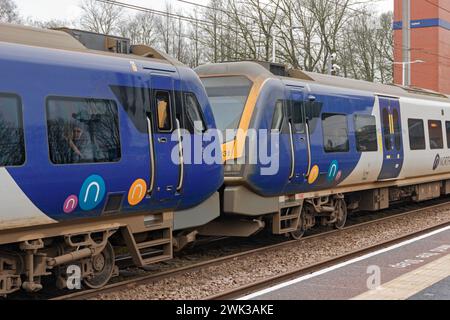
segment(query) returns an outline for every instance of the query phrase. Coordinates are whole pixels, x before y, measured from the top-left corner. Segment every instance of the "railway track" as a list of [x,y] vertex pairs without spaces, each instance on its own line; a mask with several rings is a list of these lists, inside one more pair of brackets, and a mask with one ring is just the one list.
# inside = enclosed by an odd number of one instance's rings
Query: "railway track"
[[[377,219],[354,224],[341,230],[333,230],[307,236],[299,240],[290,240],[240,252],[196,263],[190,265],[151,274],[146,274],[115,283],[110,284],[100,289],[95,289],[79,291],[66,294],[51,298],[50,300],[81,300],[93,298],[99,295],[128,289],[140,285],[155,282],[182,274],[199,270],[221,263],[238,259],[242,259],[248,256],[257,254],[267,250],[271,250],[299,244],[299,243],[344,232],[348,232],[355,229],[412,214],[448,206],[450,201],[446,201],[440,203],[414,209]],[[438,224],[429,228],[380,243],[333,258],[323,261],[282,274],[253,283],[208,297],[205,299],[231,299],[236,298],[265,287],[325,268],[328,266],[363,255],[368,252],[397,243],[416,236],[419,234],[423,234],[450,224],[450,221],[443,224]]]

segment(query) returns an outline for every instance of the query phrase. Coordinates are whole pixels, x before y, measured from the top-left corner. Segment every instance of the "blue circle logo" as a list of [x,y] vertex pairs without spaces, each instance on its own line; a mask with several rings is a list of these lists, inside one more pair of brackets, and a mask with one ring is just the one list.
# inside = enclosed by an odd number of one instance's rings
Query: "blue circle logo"
[[327,177],[328,182],[333,182],[335,179],[338,173],[339,169],[338,161],[334,160],[333,160],[328,170]]
[[102,177],[98,175],[92,175],[86,179],[82,186],[79,196],[79,205],[82,210],[87,211],[91,210],[98,206],[102,201],[105,195],[106,191],[105,183]]

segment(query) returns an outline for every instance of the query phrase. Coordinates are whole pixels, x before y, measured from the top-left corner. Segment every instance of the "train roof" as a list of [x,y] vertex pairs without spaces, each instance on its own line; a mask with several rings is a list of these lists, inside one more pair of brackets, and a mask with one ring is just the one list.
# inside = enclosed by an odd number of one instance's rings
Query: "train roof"
[[[124,57],[130,59],[149,61],[156,61],[160,63],[166,63],[175,66],[184,66],[182,63],[166,54],[148,46],[140,45],[133,46],[132,50],[132,54],[121,54],[110,52],[91,50],[82,45],[79,41],[66,32],[59,30],[44,29],[6,23],[0,23],[0,42],[5,42],[39,47],[79,52],[91,53],[98,55]],[[65,30],[67,28],[61,28],[61,30]]]
[[419,99],[423,99],[434,100],[444,102],[450,102],[450,96],[429,90],[412,87],[405,87],[394,85],[388,85],[360,80],[351,79],[333,76],[293,69],[287,70],[284,75],[280,75],[280,65],[264,62],[244,61],[242,62],[231,62],[212,64],[207,64],[196,68],[196,72],[201,76],[226,75],[244,75],[254,82],[261,81],[271,78],[280,79],[286,81],[293,81],[300,80],[306,83],[314,83],[342,88],[365,91],[375,94],[397,97],[409,97]]

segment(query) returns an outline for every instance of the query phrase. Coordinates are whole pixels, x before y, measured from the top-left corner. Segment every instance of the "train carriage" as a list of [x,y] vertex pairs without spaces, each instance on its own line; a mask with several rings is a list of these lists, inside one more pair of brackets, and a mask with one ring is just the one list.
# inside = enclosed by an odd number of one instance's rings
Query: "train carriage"
[[[74,265],[80,268],[80,277],[90,287],[101,287],[116,271],[113,246],[126,246],[136,265],[141,266],[172,258],[172,247],[182,240],[172,236],[174,232],[207,223],[219,215],[219,198],[217,192],[223,181],[222,163],[206,164],[203,159],[195,163],[184,161],[185,149],[176,133],[179,128],[192,137],[216,126],[204,88],[195,72],[151,48],[138,47],[145,55],[120,55],[88,50],[66,32],[38,29],[2,24],[0,32],[0,296],[22,288],[32,292],[42,288],[41,277],[53,273],[60,287],[64,287],[67,266]],[[199,146],[203,149],[216,146],[220,153],[220,142],[212,140]]]
[[[225,164],[225,186],[222,191],[223,228],[219,228],[216,221],[205,232],[233,235],[236,230],[227,227],[227,220],[241,221],[245,216],[249,235],[271,224],[273,233],[290,234],[296,239],[318,222],[340,228],[344,227],[348,211],[385,209],[391,203],[402,200],[422,201],[448,194],[450,190],[450,162],[450,101],[448,96],[426,90],[378,84],[295,70],[287,70],[281,65],[259,62],[232,62],[200,66],[196,70],[206,87],[216,120],[219,129],[238,132],[226,136],[223,142],[223,153]],[[261,158],[261,153],[251,159],[255,149],[250,146],[251,134],[258,136],[257,147],[268,144],[265,148],[272,156],[271,163]],[[271,136],[279,135],[279,144],[271,142]],[[275,161],[280,161],[275,170],[267,170]],[[261,137],[262,132],[267,132],[268,137]]]

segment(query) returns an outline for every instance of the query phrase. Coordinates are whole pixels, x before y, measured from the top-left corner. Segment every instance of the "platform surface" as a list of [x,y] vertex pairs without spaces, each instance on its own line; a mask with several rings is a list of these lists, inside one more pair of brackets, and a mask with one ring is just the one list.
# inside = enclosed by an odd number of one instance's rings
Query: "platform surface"
[[450,300],[450,226],[401,243],[368,254],[313,273],[254,293],[241,299],[268,300],[305,300],[322,299],[395,300],[415,299],[420,300]]

